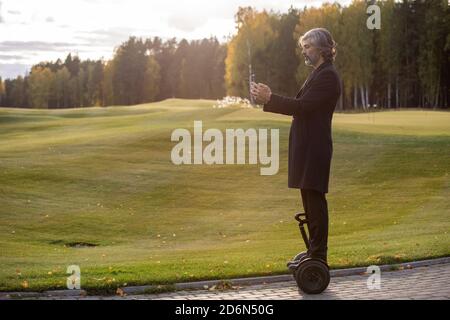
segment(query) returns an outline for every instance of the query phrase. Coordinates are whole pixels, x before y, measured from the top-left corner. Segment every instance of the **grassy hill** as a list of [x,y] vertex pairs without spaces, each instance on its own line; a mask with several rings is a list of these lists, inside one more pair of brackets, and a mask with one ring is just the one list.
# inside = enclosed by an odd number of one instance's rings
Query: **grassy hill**
[[[80,265],[82,288],[101,290],[124,285],[167,283],[183,281],[286,273],[285,262],[304,247],[293,216],[301,207],[299,191],[287,188],[287,145],[291,118],[262,112],[258,109],[229,108],[213,109],[214,101],[172,99],[158,103],[124,107],[52,110],[0,109],[0,290],[37,290],[51,288],[65,288],[67,265]],[[392,111],[360,114],[334,114],[334,153],[328,198],[330,217],[329,262],[332,268],[388,263],[450,255],[450,185],[450,113],[433,111]],[[172,165],[169,152],[176,143],[170,141],[171,132],[178,127],[193,130],[193,120],[203,120],[203,130],[213,128],[280,128],[280,170],[276,176],[260,176],[260,165]]]

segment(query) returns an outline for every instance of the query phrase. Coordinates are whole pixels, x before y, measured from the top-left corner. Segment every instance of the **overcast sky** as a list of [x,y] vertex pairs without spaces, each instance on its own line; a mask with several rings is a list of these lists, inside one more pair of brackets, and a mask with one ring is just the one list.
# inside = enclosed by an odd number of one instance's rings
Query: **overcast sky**
[[[289,1],[277,0],[191,0],[187,1],[173,0],[30,0],[0,0],[0,75],[3,79],[23,74],[33,64],[47,60],[64,59],[69,52],[76,53],[83,59],[111,58],[114,48],[133,35],[147,38],[158,36],[164,39],[174,37],[178,39],[200,39],[206,37],[215,36],[222,42],[235,33],[234,16],[239,6],[251,6],[259,10],[265,9],[286,12],[291,5],[296,8],[307,6],[318,6],[327,1],[311,0],[293,0]],[[345,6],[350,0],[337,1]]]

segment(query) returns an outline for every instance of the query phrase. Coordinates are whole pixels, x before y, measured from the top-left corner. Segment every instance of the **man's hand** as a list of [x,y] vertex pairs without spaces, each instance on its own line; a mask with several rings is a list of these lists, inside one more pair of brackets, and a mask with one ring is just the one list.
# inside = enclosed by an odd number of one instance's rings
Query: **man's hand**
[[270,89],[267,85],[260,83],[257,84],[253,82],[251,84],[251,94],[254,98],[258,104],[266,104],[270,99],[272,93]]

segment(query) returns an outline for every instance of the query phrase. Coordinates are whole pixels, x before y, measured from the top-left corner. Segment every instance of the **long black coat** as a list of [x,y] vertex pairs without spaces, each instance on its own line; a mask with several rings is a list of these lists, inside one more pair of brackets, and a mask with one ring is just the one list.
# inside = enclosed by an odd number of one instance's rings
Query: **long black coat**
[[340,79],[331,61],[326,61],[311,73],[295,98],[281,96],[273,93],[269,102],[262,107],[264,111],[293,116],[289,138],[288,188],[312,189],[325,193],[328,192],[331,159],[333,150],[331,129],[332,117],[341,92]]

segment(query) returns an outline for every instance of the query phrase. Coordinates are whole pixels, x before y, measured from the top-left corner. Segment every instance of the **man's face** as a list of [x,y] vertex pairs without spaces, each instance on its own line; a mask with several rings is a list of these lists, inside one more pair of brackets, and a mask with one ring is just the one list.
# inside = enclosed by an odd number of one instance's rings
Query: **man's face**
[[302,53],[305,59],[305,64],[309,66],[315,66],[321,58],[319,49],[313,46],[310,40],[311,39],[306,39],[301,42]]

